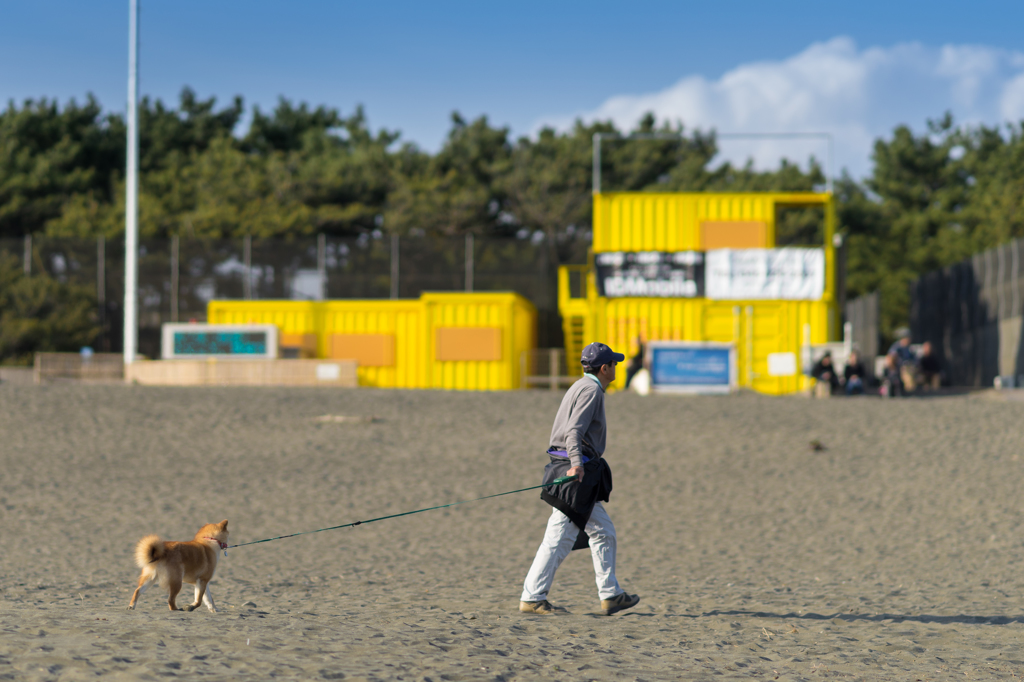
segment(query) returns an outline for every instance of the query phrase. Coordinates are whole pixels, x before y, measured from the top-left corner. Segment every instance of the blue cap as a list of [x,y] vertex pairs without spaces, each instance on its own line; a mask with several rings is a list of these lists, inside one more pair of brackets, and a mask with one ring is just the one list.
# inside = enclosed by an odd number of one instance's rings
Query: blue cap
[[608,346],[598,342],[594,342],[585,347],[581,356],[581,364],[590,367],[597,368],[613,362],[623,362],[625,358],[624,354],[616,353]]

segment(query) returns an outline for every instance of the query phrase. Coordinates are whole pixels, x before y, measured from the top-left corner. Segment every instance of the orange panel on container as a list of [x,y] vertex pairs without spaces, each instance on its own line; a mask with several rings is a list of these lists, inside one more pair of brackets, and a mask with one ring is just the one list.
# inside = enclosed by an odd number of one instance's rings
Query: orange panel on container
[[334,359],[356,359],[360,367],[368,367],[372,366],[383,367],[395,366],[395,336],[388,334],[331,334],[330,357]]
[[442,327],[436,329],[436,350],[435,359],[439,361],[498,361],[502,359],[501,344],[501,328],[468,328]]
[[303,334],[281,333],[279,337],[279,343],[280,347],[299,348],[306,350],[312,350],[315,354],[317,343],[317,338],[316,334]]
[[734,249],[757,248],[767,248],[767,224],[763,221],[702,221],[701,225],[702,249],[707,250],[730,248]]

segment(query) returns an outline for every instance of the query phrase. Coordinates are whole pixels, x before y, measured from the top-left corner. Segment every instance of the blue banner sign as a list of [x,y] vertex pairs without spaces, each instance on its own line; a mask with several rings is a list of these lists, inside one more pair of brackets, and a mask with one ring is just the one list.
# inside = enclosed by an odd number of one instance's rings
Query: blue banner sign
[[695,392],[728,392],[735,382],[734,351],[730,345],[683,344],[682,342],[651,342],[649,361],[652,387],[656,390]]
[[200,355],[253,355],[264,356],[267,352],[267,334],[263,332],[202,332],[178,331],[174,334],[174,352],[175,356]]
[[161,357],[166,360],[179,359],[193,360],[207,358],[273,359],[278,356],[278,343],[279,335],[277,327],[271,324],[234,324],[164,323],[161,332]]

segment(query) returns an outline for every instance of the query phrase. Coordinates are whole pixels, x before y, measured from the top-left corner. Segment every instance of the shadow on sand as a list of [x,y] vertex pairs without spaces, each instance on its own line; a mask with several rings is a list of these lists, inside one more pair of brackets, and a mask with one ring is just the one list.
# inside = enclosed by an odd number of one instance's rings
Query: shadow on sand
[[947,624],[968,624],[1001,625],[1016,623],[1024,623],[1024,615],[1006,616],[944,615],[933,615],[923,614],[915,615],[884,613],[876,614],[847,613],[821,614],[811,612],[805,613],[777,613],[760,611],[732,610],[724,611],[714,610],[697,615],[685,614],[671,614],[683,617],[697,618],[721,616],[824,621],[837,620],[849,622],[860,621],[878,622],[883,621]]

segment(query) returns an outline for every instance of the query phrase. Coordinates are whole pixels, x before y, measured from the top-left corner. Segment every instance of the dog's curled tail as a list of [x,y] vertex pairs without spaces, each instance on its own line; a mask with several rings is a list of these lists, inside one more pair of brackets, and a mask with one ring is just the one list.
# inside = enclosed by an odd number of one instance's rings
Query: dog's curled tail
[[140,568],[144,568],[161,559],[166,555],[166,549],[165,542],[158,535],[150,535],[141,539],[136,547],[135,556],[136,563]]

